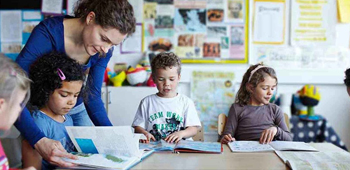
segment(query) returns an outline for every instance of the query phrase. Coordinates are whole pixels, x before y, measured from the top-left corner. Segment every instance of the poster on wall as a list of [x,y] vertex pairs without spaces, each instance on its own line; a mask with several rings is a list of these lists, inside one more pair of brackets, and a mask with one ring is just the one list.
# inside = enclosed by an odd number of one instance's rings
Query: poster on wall
[[143,9],[144,38],[143,45],[144,49],[148,52],[174,52],[180,57],[183,63],[248,63],[248,19],[247,14],[248,0],[176,0],[172,1],[150,0],[144,0]]
[[276,45],[284,43],[285,33],[285,1],[283,0],[276,1],[260,0],[254,0],[253,23],[253,43],[256,44],[276,44]]
[[336,0],[320,0],[308,1],[292,0],[291,2],[292,6],[291,11],[291,46],[304,46],[309,47],[324,46],[328,46],[335,45],[335,38],[336,34],[335,30],[337,19]]
[[217,119],[219,114],[223,113],[227,115],[230,107],[234,101],[235,91],[235,74],[232,72],[207,72],[195,71],[192,73],[191,84],[191,98],[194,102],[199,116],[203,124],[204,133],[209,134],[217,134]]
[[136,24],[135,32],[130,36],[125,39],[120,46],[120,50],[122,54],[129,53],[141,53],[142,51],[142,24],[138,23],[139,24]]
[[43,16],[39,10],[0,10],[0,32],[1,30],[0,37],[0,52],[11,58],[11,59],[15,60],[19,53],[26,43],[29,37],[35,26],[39,24],[42,19],[43,21]]

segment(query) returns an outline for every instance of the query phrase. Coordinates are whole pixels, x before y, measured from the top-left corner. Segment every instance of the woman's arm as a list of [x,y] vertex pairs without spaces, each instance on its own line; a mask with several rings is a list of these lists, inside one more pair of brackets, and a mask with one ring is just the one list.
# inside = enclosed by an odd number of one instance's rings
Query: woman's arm
[[108,63],[112,55],[113,49],[110,49],[109,51],[104,58],[99,58],[97,62],[92,65],[89,71],[89,72],[87,84],[88,88],[88,92],[87,100],[84,101],[86,108],[90,118],[95,125],[98,126],[112,126],[112,124],[107,116],[107,113],[101,98],[101,91],[104,74],[105,71]]

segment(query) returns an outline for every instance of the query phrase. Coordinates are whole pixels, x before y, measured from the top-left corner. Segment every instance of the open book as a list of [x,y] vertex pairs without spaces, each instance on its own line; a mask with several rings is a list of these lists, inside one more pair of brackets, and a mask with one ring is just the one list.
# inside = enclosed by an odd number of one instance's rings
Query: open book
[[155,142],[153,142],[147,143],[149,144],[140,143],[140,148],[148,150],[163,151],[182,152],[187,152],[206,153],[221,153],[222,151],[222,147],[220,143],[216,142],[204,142],[194,141],[182,140],[180,141],[176,144],[172,144],[168,143],[163,140]]
[[278,156],[282,159],[284,163],[286,163],[290,168],[294,170],[315,169],[349,169],[350,165],[350,153],[346,152],[303,152],[281,151],[275,151]]
[[315,148],[304,142],[300,142],[282,141],[274,141],[268,144],[261,144],[257,141],[234,141],[234,142],[227,143],[232,152],[266,152],[270,151],[272,152],[276,150],[285,151],[317,151]]
[[84,126],[75,126],[70,127],[66,127],[69,136],[72,141],[78,152],[79,153],[72,153],[78,156],[79,160],[65,159],[66,161],[74,163],[78,165],[99,168],[127,169],[131,168],[143,159],[153,153],[153,150],[147,151],[142,150],[144,149],[139,150],[139,144],[140,134],[134,134],[130,126],[110,126],[106,127]]

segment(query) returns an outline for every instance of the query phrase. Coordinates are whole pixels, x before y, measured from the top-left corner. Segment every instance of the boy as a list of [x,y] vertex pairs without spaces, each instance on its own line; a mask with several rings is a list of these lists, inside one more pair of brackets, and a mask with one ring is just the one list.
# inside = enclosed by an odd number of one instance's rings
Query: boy
[[147,140],[142,142],[148,142],[151,140],[156,141],[163,139],[167,142],[171,143],[174,142],[178,142],[184,138],[190,140],[197,133],[197,129],[201,126],[193,101],[185,96],[177,93],[177,88],[181,75],[181,63],[179,58],[173,53],[160,53],[151,61],[152,75],[153,80],[156,85],[159,92],[148,96],[141,100],[139,107],[136,114],[132,125],[135,129],[135,133],[142,133],[146,136]]

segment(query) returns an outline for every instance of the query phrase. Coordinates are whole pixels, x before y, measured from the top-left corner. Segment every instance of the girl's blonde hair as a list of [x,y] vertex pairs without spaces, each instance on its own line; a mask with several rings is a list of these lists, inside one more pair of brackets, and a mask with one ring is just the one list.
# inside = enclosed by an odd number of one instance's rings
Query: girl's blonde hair
[[[273,68],[264,66],[263,63],[258,63],[260,64],[253,65],[249,67],[249,68],[244,75],[242,81],[240,88],[236,96],[235,103],[237,103],[241,105],[247,105],[249,102],[250,98],[250,94],[246,87],[247,83],[250,83],[255,88],[261,82],[265,81],[264,77],[269,76],[275,79],[276,79],[276,86],[278,82],[278,81],[275,70]],[[251,76],[251,72],[259,66],[262,68],[258,68]]]
[[25,72],[13,61],[9,58],[4,55],[4,54],[0,53],[0,98],[3,98],[9,102],[11,106],[13,99],[16,94],[17,90],[23,90],[27,92],[26,97],[22,103],[24,106],[29,99],[30,93],[29,88],[30,90],[30,80],[27,76]]

